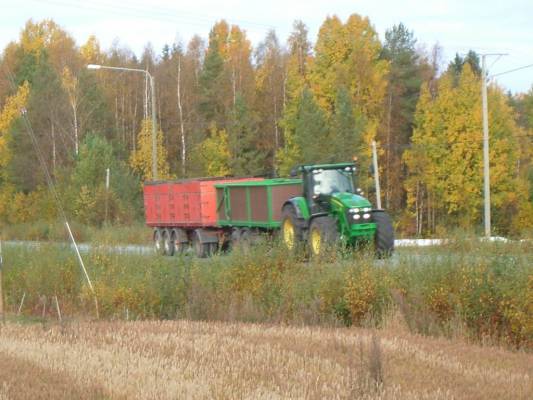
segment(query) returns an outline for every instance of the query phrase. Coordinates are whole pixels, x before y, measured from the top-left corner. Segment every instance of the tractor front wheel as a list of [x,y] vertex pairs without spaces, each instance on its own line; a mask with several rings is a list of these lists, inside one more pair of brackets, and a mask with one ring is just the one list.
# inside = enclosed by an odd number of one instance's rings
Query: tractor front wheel
[[317,217],[312,220],[309,231],[309,245],[312,257],[320,257],[325,255],[325,254],[336,246],[339,239],[339,234],[336,220],[327,216],[322,217]]
[[295,211],[293,206],[288,205],[282,208],[282,216],[281,233],[283,242],[286,248],[291,252],[295,252],[301,242],[303,238],[302,228],[298,224],[298,219]]
[[378,258],[382,259],[391,257],[394,250],[394,232],[392,224],[392,220],[388,214],[382,211],[373,211],[373,219],[376,224],[375,244],[376,254]]

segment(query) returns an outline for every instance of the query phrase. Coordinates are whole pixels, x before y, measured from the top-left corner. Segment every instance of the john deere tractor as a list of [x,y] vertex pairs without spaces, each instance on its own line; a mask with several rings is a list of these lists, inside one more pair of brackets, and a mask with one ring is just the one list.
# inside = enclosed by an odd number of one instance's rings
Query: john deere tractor
[[352,163],[305,165],[296,167],[290,174],[294,176],[301,175],[303,182],[303,195],[288,199],[283,205],[281,229],[283,241],[289,250],[294,250],[303,246],[307,246],[312,256],[321,256],[329,249],[338,245],[349,246],[366,243],[374,243],[376,255],[381,258],[388,257],[392,254],[394,247],[394,234],[390,216],[383,210],[373,208],[371,203],[362,196],[360,189],[356,189],[354,177],[357,166]]

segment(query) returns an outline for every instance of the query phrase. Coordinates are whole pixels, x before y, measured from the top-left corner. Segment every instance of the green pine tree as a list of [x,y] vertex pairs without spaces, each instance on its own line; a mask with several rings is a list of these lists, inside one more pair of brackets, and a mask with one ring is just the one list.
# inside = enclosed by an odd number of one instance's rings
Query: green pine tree
[[382,57],[390,62],[388,81],[388,86],[385,98],[383,123],[378,138],[383,151],[380,161],[383,168],[382,178],[383,192],[386,208],[393,211],[400,211],[405,209],[405,194],[402,183],[405,179],[405,171],[402,167],[402,157],[403,153],[410,143],[413,129],[415,108],[419,97],[422,80],[422,68],[416,48],[416,41],[412,32],[400,23],[386,32],[384,45],[382,53]]
[[236,102],[230,113],[228,121],[229,142],[232,155],[231,168],[234,175],[238,176],[262,174],[265,170],[266,154],[258,148],[259,133],[257,127],[257,121],[252,112],[247,105],[242,95],[238,94],[236,98]]
[[[117,222],[131,221],[140,215],[142,207],[139,185],[139,179],[133,175],[125,163],[119,159],[112,145],[101,135],[90,134],[85,137],[71,175],[67,180],[67,207],[77,218],[81,222],[89,224],[99,225],[103,223],[106,217],[105,210],[107,206],[108,221]],[[107,167],[110,171],[110,186],[108,191],[105,186]]]
[[364,154],[363,148],[364,144],[363,138],[364,126],[364,120],[361,116],[356,117],[353,110],[353,106],[350,94],[345,87],[340,87],[337,92],[335,102],[334,113],[332,117],[330,138],[331,142],[331,155],[333,161],[344,162],[352,160],[355,157]]
[[199,77],[199,82],[201,94],[201,99],[199,105],[199,109],[205,120],[209,124],[213,122],[220,126],[224,126],[224,107],[223,98],[224,93],[223,90],[224,62],[220,53],[218,40],[212,32],[210,39],[209,46],[204,63],[203,68]]
[[299,159],[295,160],[298,163],[315,163],[332,161],[334,157],[329,136],[329,131],[325,113],[319,106],[310,90],[306,88],[303,92],[298,105],[294,134],[295,145],[298,149]]

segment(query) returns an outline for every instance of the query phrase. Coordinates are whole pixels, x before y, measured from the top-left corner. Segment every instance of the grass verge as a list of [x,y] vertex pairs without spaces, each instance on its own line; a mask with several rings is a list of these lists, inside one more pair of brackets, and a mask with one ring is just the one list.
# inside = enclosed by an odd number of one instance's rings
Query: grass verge
[[[461,337],[478,342],[503,344],[516,348],[533,348],[533,253],[530,244],[453,242],[445,247],[426,249],[400,249],[391,260],[376,260],[366,252],[335,254],[328,260],[307,261],[287,253],[281,246],[263,243],[250,250],[242,249],[206,260],[185,256],[171,258],[152,255],[118,254],[95,250],[85,257],[89,273],[94,283],[102,317],[109,319],[179,319],[260,322],[289,324],[334,325],[380,327],[397,320],[411,332],[452,337]],[[6,303],[10,313],[31,316],[54,315],[56,296],[64,317],[92,315],[93,300],[71,249],[56,245],[45,244],[33,248],[8,247],[4,249],[5,269],[4,274]]]

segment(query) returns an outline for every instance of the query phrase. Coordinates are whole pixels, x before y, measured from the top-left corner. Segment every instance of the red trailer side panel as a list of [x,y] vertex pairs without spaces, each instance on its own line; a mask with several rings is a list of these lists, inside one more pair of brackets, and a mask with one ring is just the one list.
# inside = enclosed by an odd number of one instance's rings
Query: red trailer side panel
[[243,181],[262,180],[262,178],[239,178],[233,179],[214,178],[210,179],[197,179],[178,181],[154,182],[145,183],[143,192],[146,222],[148,226],[157,227],[180,227],[184,228],[213,227],[217,225],[217,205],[215,184],[222,183],[230,183]]

